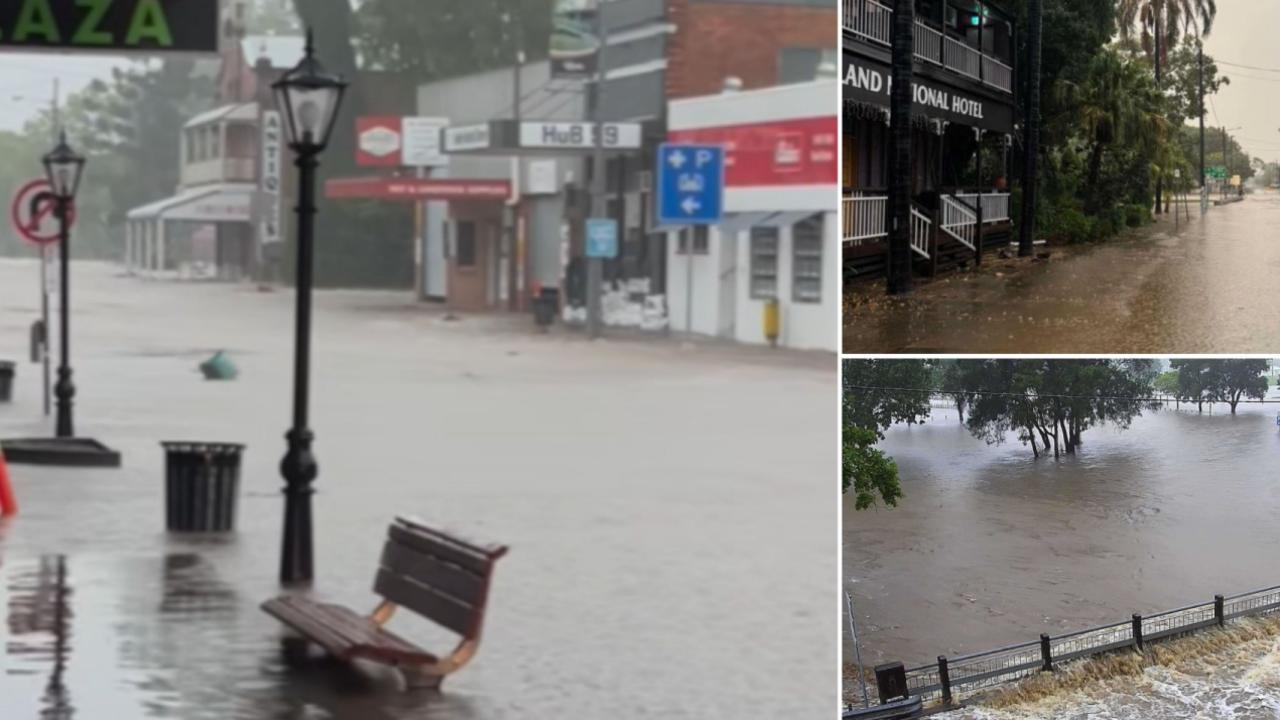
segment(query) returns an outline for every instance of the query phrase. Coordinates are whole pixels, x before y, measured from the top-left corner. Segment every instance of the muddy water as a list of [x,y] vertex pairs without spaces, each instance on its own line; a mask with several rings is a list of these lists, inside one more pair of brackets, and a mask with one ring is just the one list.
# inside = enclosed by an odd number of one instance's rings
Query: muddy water
[[1032,458],[1031,450],[1013,440],[996,447],[974,438],[959,424],[955,410],[937,410],[928,424],[890,428],[882,447],[898,461],[906,497],[899,508],[856,513],[849,497],[844,506],[844,575],[857,607],[864,662],[869,665],[896,659],[915,664],[1035,639],[1041,633],[1056,634],[1212,599],[1215,593],[1231,594],[1280,583],[1280,482],[1280,434],[1274,420],[1278,406],[1244,406],[1232,417],[1223,405],[1202,416],[1186,406],[1138,417],[1127,432],[1104,426],[1086,432],[1080,454],[1059,461]]
[[953,275],[919,289],[909,297],[853,310],[845,319],[844,350],[851,353],[911,352],[1118,353],[1272,353],[1280,340],[1280,308],[1274,300],[1280,270],[1280,247],[1274,231],[1280,223],[1280,193],[1269,190],[1232,205],[1212,209],[1203,217],[1192,207],[1190,222],[1163,221],[1122,241],[1059,251],[1053,260],[1011,275],[1000,260],[992,259],[981,274]]

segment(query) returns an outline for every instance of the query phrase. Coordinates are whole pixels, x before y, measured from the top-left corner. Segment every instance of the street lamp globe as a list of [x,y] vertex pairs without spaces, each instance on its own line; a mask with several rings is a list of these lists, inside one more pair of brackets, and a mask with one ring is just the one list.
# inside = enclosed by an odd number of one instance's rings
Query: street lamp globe
[[340,76],[329,73],[314,55],[312,32],[308,31],[304,59],[272,85],[278,106],[285,115],[289,146],[300,154],[314,154],[323,150],[327,145],[337,117],[340,104],[347,84]]
[[71,148],[67,143],[65,131],[62,131],[57,145],[43,157],[42,161],[45,167],[48,182],[59,199],[66,201],[73,200],[77,192],[86,159]]

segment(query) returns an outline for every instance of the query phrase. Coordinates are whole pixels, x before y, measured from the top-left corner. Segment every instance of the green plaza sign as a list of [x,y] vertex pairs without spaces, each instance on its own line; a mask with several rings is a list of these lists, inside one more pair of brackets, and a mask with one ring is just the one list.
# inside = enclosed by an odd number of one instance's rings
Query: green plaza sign
[[217,53],[219,35],[218,2],[214,0],[0,0],[0,49],[117,52],[162,52]]

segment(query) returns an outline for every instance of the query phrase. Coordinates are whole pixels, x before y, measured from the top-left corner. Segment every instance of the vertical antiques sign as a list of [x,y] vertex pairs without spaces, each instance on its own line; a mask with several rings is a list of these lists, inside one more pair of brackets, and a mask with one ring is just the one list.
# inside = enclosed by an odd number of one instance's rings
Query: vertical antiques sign
[[141,52],[217,53],[219,40],[218,2],[211,0],[0,0],[0,49],[81,51],[118,53]]
[[277,110],[265,110],[262,116],[260,196],[261,200],[260,231],[260,244],[265,245],[281,241],[280,225],[281,221],[280,197],[281,191],[282,136],[281,118]]

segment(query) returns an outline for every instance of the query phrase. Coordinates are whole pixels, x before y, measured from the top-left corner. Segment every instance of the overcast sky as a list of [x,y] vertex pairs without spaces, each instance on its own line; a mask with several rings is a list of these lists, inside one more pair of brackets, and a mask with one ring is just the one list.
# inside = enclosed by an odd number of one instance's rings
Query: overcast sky
[[[1232,84],[1213,98],[1207,121],[1209,125],[1244,128],[1232,133],[1251,154],[1272,161],[1280,161],[1280,44],[1276,38],[1280,22],[1280,0],[1218,0],[1218,17],[1213,31],[1206,41],[1207,51],[1220,61],[1271,69],[1267,71],[1222,65],[1220,69],[1232,78]],[[106,56],[69,56],[50,53],[34,54],[6,54],[0,55],[0,129],[17,129],[41,107],[48,107],[53,77],[60,78],[63,95],[82,88],[95,76],[106,77],[112,65],[123,64],[123,59]]]

